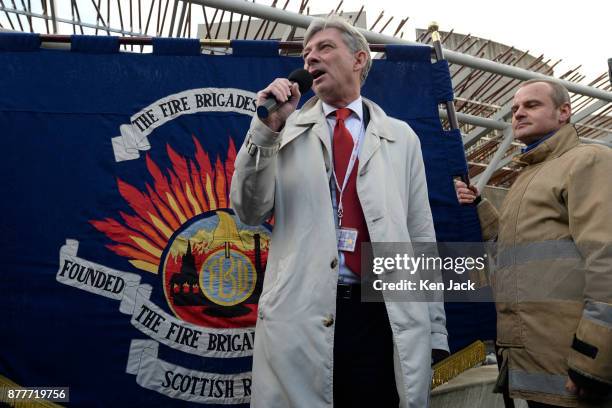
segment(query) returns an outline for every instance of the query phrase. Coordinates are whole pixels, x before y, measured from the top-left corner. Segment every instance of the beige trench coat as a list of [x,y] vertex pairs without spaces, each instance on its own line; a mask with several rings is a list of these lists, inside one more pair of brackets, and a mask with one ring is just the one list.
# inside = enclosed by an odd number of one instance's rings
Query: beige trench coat
[[[332,168],[330,131],[322,112],[322,104],[315,96],[291,116],[280,134],[272,132],[255,117],[237,158],[231,188],[232,206],[243,222],[256,225],[274,214],[275,222],[262,294],[260,298],[253,362],[253,379],[251,405],[258,408],[312,408],[332,406],[334,320],[338,277],[336,236],[329,184]],[[419,140],[407,124],[387,116],[379,106],[363,98],[371,118],[359,156],[357,188],[372,242],[435,242],[435,237]],[[433,339],[437,348],[447,348],[443,303],[387,302],[386,306],[393,334],[396,383],[402,407],[421,408],[428,406],[431,377],[430,359]]]

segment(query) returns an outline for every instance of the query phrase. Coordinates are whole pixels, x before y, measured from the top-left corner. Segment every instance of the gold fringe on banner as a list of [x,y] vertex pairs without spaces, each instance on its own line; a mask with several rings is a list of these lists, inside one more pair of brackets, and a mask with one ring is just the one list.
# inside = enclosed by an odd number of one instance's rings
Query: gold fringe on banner
[[23,388],[19,385],[1,375],[0,376],[0,403],[2,406],[7,405],[14,408],[63,408],[63,406],[46,400],[20,400],[16,401],[8,398],[8,389],[14,389],[12,390]]
[[475,342],[445,359],[437,363],[433,367],[434,373],[431,388],[433,389],[449,381],[470,368],[474,367],[483,362],[486,358],[485,344],[481,341],[475,341]]
[[[474,367],[481,363],[486,359],[485,344],[481,341],[477,341],[433,366],[434,373],[431,386],[432,389],[447,382],[470,368]],[[0,374],[0,402],[14,408],[63,408],[63,406],[46,400],[26,401],[14,401],[8,399],[7,390],[22,388],[20,386]]]

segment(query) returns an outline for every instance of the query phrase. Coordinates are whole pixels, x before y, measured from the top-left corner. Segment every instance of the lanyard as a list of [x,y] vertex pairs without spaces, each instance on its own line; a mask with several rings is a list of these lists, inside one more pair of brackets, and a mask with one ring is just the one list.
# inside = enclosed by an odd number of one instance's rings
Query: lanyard
[[[347,184],[351,174],[353,170],[358,157],[360,145],[365,133],[365,128],[362,120],[361,122],[359,138],[357,140],[354,144],[348,164],[344,179],[341,187],[340,185],[335,172],[335,168],[333,171],[334,180],[336,188],[339,193],[338,206],[337,210],[338,222],[338,226],[341,226],[343,214],[343,201],[342,203],[343,194],[346,189]],[[336,123],[337,126],[337,120]]]

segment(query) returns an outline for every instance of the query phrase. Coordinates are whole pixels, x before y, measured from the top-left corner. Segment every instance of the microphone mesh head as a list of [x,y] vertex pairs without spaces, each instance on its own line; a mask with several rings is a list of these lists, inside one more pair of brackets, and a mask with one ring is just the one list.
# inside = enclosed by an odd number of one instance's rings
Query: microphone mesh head
[[313,80],[312,76],[307,70],[303,69],[295,69],[288,77],[289,80],[298,84],[300,92],[300,94],[304,94],[311,88]]

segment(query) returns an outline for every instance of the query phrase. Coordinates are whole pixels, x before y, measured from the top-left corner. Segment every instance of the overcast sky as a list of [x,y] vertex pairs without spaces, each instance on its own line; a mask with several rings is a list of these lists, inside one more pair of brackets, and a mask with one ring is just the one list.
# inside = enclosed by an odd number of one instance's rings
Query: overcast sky
[[[581,72],[590,80],[607,71],[607,59],[612,57],[612,0],[600,0],[555,1],[547,0],[513,0],[504,2],[487,0],[429,0],[425,1],[399,0],[345,0],[341,8],[346,11],[356,11],[365,3],[369,27],[379,15],[381,10],[385,11],[382,21],[386,22],[390,16],[395,16],[386,32],[393,32],[402,18],[410,17],[404,28],[405,34],[404,38],[413,40],[415,28],[426,28],[431,21],[437,21],[444,32],[453,28],[458,33],[467,34],[514,46],[522,51],[530,50],[531,54],[538,56],[542,53],[553,61],[564,59],[555,71],[555,76],[582,64]],[[311,14],[328,12],[337,6],[339,0],[309,0]],[[293,10],[298,7],[292,0]]]

